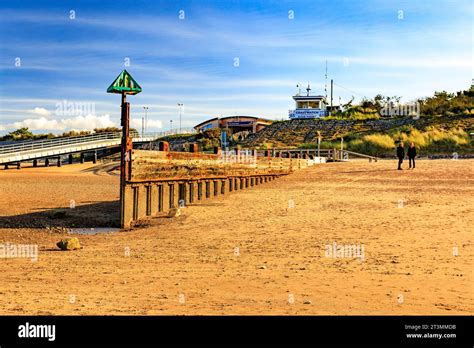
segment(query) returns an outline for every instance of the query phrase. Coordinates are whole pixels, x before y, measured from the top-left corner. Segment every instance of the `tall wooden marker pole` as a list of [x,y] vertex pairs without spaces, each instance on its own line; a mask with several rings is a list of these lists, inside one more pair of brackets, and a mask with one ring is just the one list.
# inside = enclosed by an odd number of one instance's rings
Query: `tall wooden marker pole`
[[132,174],[131,165],[133,144],[130,135],[130,105],[126,100],[126,95],[129,94],[133,95],[140,93],[142,89],[129,73],[124,69],[107,90],[108,93],[112,93],[121,94],[121,122],[122,130],[121,147],[120,186],[120,224],[122,228],[124,225],[124,218],[125,192],[126,182],[131,180]]

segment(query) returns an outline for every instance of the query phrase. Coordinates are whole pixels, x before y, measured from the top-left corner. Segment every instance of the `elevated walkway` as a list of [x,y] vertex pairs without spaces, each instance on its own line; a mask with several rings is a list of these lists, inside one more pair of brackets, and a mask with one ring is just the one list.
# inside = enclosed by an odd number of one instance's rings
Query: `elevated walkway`
[[[50,157],[56,157],[69,154],[78,153],[89,152],[108,148],[119,147],[121,143],[121,133],[100,133],[91,135],[72,137],[68,137],[52,139],[21,142],[17,144],[12,144],[0,146],[0,164],[6,164],[38,159],[42,159]],[[133,138],[133,143],[144,143],[153,141],[163,135],[160,133],[139,135]]]

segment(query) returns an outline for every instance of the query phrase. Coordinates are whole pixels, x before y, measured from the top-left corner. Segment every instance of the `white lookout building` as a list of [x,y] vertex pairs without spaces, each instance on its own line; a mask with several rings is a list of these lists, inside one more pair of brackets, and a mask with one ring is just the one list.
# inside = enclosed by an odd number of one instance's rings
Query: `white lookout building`
[[326,98],[321,95],[310,95],[311,89],[309,83],[307,89],[306,87],[307,95],[305,96],[300,95],[300,92],[292,97],[295,101],[296,107],[294,110],[289,110],[289,118],[293,119],[321,118],[329,115],[326,103]]

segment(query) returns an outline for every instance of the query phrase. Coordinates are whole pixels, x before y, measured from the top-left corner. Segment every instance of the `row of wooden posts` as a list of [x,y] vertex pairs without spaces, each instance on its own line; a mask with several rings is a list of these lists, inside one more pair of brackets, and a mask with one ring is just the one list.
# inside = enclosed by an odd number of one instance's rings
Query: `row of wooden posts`
[[[237,175],[232,175],[181,179],[173,178],[133,179],[132,172],[140,170],[142,164],[134,164],[130,168],[129,178],[121,182],[121,227],[127,229],[135,225],[138,221],[158,215],[165,215],[173,209],[179,209],[190,204],[200,203],[218,196],[260,185],[271,181],[278,177],[292,172],[293,164],[291,158],[299,158],[296,168],[300,168],[300,161],[307,162],[302,158],[309,158],[309,152],[302,152],[301,158],[299,153],[292,157],[288,151],[289,159],[285,166],[280,162],[281,169],[276,172],[258,173],[245,173]],[[164,154],[170,159],[179,153],[170,151],[169,142],[161,141],[158,146],[159,152],[150,151],[151,158]],[[220,148],[214,148],[214,155],[206,155],[198,152],[198,144],[190,144],[190,152],[195,153],[191,156],[210,156],[218,160],[220,153]],[[264,155],[270,159],[275,158],[283,161],[283,151],[265,150]],[[135,157],[143,156],[143,153],[134,150],[131,154],[133,164]],[[252,150],[251,155],[257,157],[257,150]],[[236,155],[240,155],[240,150],[235,150]],[[270,162],[270,170],[273,162]]]
[[218,177],[214,177],[184,180],[174,179],[163,179],[140,181],[130,181],[125,183],[124,191],[121,210],[121,224],[122,228],[131,228],[137,221],[160,214],[164,215],[172,209],[177,209],[182,208],[190,204],[197,204],[214,198],[218,196],[264,184],[284,174],[256,174],[258,175]]

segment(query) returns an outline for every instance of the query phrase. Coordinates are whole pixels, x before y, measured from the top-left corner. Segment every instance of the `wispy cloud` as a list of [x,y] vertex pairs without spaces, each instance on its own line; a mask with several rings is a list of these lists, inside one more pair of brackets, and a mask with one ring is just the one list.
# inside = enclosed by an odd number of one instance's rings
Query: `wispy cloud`
[[[94,103],[96,112],[90,124],[119,123],[119,101],[117,97],[105,94],[105,90],[122,68],[127,68],[143,87],[142,94],[131,97],[133,122],[141,123],[142,105],[149,106],[149,122],[155,126],[167,125],[178,116],[176,102],[184,103],[186,111],[182,121],[190,126],[208,117],[239,113],[275,118],[286,117],[297,84],[311,82],[314,93],[324,94],[325,61],[329,66],[329,79],[335,80],[335,97],[346,100],[355,94],[357,98],[383,93],[410,99],[442,89],[454,91],[466,88],[472,74],[472,38],[468,28],[472,26],[472,3],[462,0],[454,6],[446,2],[436,2],[436,7],[429,1],[368,1],[357,3],[338,1],[325,3],[310,1],[264,2],[223,2],[217,1],[172,3],[160,1],[128,7],[126,14],[118,3],[79,3],[60,7],[24,0],[21,7],[14,4],[0,4],[0,39],[3,43],[0,52],[0,71],[2,78],[0,89],[0,122],[3,128],[27,123],[39,131],[44,127],[58,131],[82,125],[82,119],[64,117],[55,113],[56,105],[64,100]],[[404,20],[397,19],[398,10],[404,10]],[[185,19],[179,19],[179,10],[185,10]],[[21,58],[21,67],[15,66],[16,58]],[[75,10],[75,19],[70,19],[70,10]],[[293,11],[294,17],[289,19],[288,10]]]

